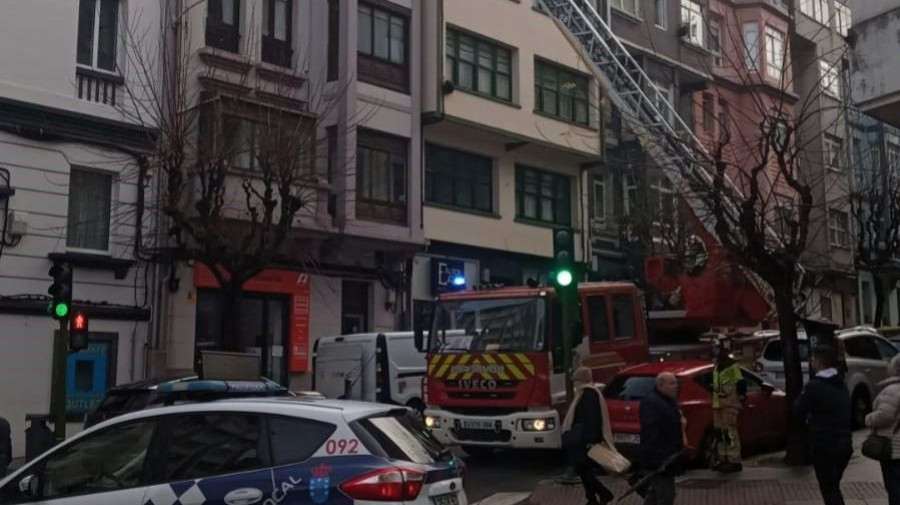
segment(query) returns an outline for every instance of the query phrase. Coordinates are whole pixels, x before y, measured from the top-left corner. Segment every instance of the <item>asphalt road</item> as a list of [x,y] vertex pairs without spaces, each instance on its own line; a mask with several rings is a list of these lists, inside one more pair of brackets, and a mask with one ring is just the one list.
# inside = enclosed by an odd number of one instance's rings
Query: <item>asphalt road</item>
[[479,501],[496,493],[507,492],[529,492],[541,481],[562,475],[565,469],[565,461],[562,451],[531,450],[533,451],[520,450],[496,451],[493,456],[486,458],[478,458],[470,457],[460,450],[455,449],[466,464],[465,488],[470,503]]

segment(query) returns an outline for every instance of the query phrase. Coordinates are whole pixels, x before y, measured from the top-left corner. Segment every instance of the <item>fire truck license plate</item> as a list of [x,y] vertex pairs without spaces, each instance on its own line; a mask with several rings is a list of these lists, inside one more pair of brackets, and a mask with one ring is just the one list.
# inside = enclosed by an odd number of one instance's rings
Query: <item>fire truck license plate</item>
[[495,422],[490,420],[462,420],[462,427],[466,429],[483,430],[495,430]]
[[433,504],[436,505],[459,505],[458,497],[456,493],[451,493],[453,494],[448,494],[436,496],[432,498]]

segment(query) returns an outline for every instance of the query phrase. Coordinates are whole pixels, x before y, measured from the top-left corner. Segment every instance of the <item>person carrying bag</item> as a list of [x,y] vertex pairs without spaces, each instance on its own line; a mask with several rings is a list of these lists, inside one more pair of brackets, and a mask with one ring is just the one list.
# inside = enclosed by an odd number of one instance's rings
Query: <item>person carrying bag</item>
[[900,355],[896,355],[891,361],[888,367],[889,378],[878,384],[882,389],[873,402],[873,411],[866,416],[865,423],[872,431],[862,446],[862,455],[880,462],[885,486],[889,499],[889,505],[900,505]]
[[585,367],[579,367],[573,374],[572,378],[575,388],[575,396],[563,422],[563,444],[570,463],[582,481],[588,505],[602,505],[612,500],[613,494],[594,476],[594,469],[598,464],[608,472],[615,475],[624,473],[630,465],[627,459],[615,450],[607,407],[602,395],[601,388],[593,383],[591,370]]

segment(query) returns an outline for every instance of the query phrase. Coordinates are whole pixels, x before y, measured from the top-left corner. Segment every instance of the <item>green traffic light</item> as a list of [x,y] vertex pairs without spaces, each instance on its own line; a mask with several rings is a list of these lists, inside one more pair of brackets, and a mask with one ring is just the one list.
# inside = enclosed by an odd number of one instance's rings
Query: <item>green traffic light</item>
[[573,276],[571,271],[565,270],[561,270],[556,273],[556,281],[559,286],[565,287],[571,285],[573,281]]
[[69,306],[64,303],[59,303],[54,308],[54,312],[57,318],[64,318],[68,316],[69,312]]

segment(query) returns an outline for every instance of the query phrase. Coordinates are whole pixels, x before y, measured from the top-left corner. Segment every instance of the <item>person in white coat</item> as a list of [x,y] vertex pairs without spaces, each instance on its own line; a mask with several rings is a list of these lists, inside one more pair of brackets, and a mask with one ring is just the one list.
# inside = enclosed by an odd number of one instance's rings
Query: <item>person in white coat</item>
[[889,498],[889,505],[900,505],[900,353],[891,360],[888,369],[889,378],[879,383],[881,391],[876,397],[873,403],[873,410],[865,419],[866,426],[872,429],[878,435],[892,439],[892,460],[881,462],[882,473],[886,490]]

